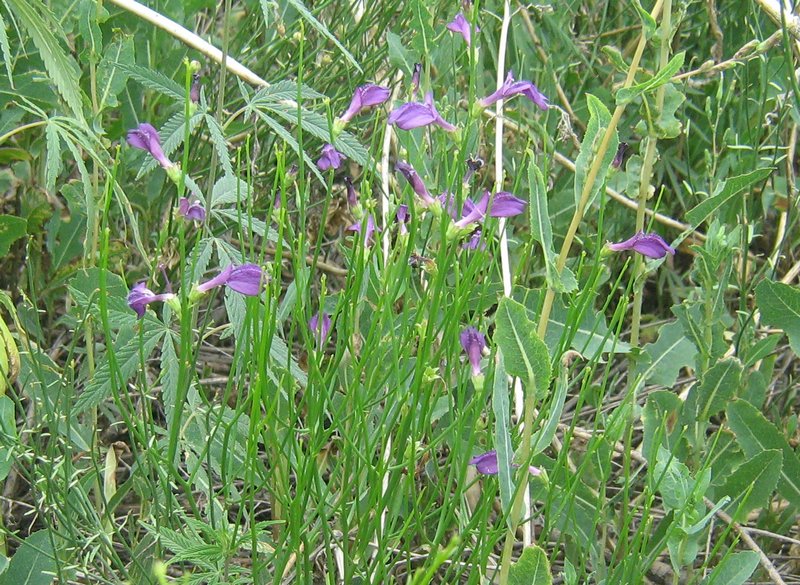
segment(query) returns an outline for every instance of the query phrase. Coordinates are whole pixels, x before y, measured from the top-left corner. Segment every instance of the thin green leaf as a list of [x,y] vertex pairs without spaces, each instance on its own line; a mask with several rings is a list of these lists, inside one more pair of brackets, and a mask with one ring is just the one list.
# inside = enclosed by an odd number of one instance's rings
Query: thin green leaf
[[764,180],[773,172],[774,168],[761,168],[744,174],[729,178],[720,185],[717,194],[707,199],[686,213],[686,218],[692,225],[697,226],[705,221],[721,207],[742,191],[752,185]]
[[616,92],[616,105],[624,105],[629,103],[642,94],[646,92],[651,91],[667,83],[676,75],[683,65],[685,58],[685,52],[680,52],[673,57],[658,73],[645,82],[626,88],[622,88]]
[[305,6],[301,0],[285,0],[294,7],[307,22],[322,35],[330,40],[356,69],[362,74],[363,70],[357,61],[353,56],[328,29],[326,26],[319,21],[314,16]]
[[[510,511],[514,488],[513,475],[511,465],[512,445],[509,425],[510,421],[509,387],[504,362],[502,348],[498,348],[495,364],[494,380],[492,396],[492,407],[495,420],[494,441],[498,465],[498,476],[502,509],[506,512]],[[510,528],[511,524],[510,513],[506,517]]]

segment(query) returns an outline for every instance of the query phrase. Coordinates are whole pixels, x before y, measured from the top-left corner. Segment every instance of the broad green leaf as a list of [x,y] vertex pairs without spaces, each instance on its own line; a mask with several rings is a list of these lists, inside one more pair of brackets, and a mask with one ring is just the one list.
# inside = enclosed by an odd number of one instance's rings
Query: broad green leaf
[[106,47],[97,69],[97,89],[99,96],[100,108],[109,107],[113,108],[119,105],[117,97],[125,88],[129,76],[126,70],[119,67],[120,62],[130,65],[134,64],[135,59],[134,52],[134,41],[132,36],[126,35],[121,35]]
[[535,324],[527,317],[527,311],[523,305],[509,298],[503,298],[499,303],[496,315],[496,327],[493,341],[502,349],[506,362],[506,369],[509,374],[520,378],[529,385],[526,391],[534,391],[539,398],[545,396],[549,387],[550,369],[550,358],[545,344],[538,338]]
[[15,407],[14,403],[10,397],[3,394],[0,398],[0,431],[2,431],[2,438],[0,438],[0,481],[4,481],[16,461],[15,448],[18,444],[18,437],[15,414]]
[[690,420],[700,422],[706,422],[712,416],[724,410],[730,400],[734,398],[740,389],[741,378],[743,367],[737,358],[726,358],[713,365],[703,376],[701,382],[692,388],[687,398],[684,410]]
[[7,570],[0,575],[0,585],[52,585],[56,567],[56,559],[50,535],[47,530],[40,530],[29,535],[22,543],[10,560]]
[[24,237],[27,232],[27,221],[23,218],[10,215],[0,215],[0,257],[7,255],[12,244],[19,239]]
[[81,72],[76,62],[62,46],[65,41],[65,36],[61,27],[48,6],[40,0],[4,0],[8,8],[14,15],[16,20],[28,33],[39,52],[48,74],[75,117],[80,123],[85,123],[82,94],[79,83]]
[[670,139],[678,137],[682,130],[682,122],[675,114],[686,98],[685,94],[674,87],[673,83],[669,83],[664,86],[665,90],[664,104],[654,124],[657,137],[661,139]]
[[331,41],[345,57],[359,72],[363,72],[362,68],[354,57],[339,41],[328,29],[325,25],[320,22],[303,3],[301,0],[285,0],[294,7],[309,24],[322,35]]
[[[680,422],[680,414],[684,402],[672,391],[658,390],[648,395],[642,414],[643,428],[643,441],[642,452],[645,458],[650,462],[654,461],[659,446],[666,445],[672,453],[676,452],[676,446],[673,441],[678,441],[677,437],[683,434]],[[656,439],[660,440],[656,444]]]
[[[659,445],[656,463],[651,473],[651,480],[652,484],[662,496],[664,506],[667,511],[678,511],[682,510],[691,503],[695,483],[690,474],[688,467],[663,446]],[[698,494],[701,498],[703,493]]]
[[725,478],[724,483],[715,490],[715,497],[719,498],[727,496],[733,500],[727,509],[735,516],[734,520],[743,520],[750,511],[767,504],[770,496],[776,488],[783,463],[782,451],[775,449],[769,449],[761,452],[746,461]]
[[414,60],[407,49],[403,46],[402,41],[398,35],[390,31],[387,31],[387,38],[389,58],[389,63],[395,67],[403,70],[405,74],[410,76],[413,72]]
[[411,43],[417,54],[422,55],[430,55],[434,48],[434,38],[433,19],[430,11],[428,7],[429,3],[424,0],[411,0],[408,3],[413,16],[413,25],[415,34],[411,38]]
[[543,549],[536,545],[531,545],[524,549],[519,559],[510,567],[508,581],[509,585],[552,585],[552,579],[548,557]]
[[[531,229],[531,237],[540,244],[545,252],[549,252],[553,250],[552,231],[548,207],[547,194],[544,177],[541,171],[531,158],[528,168],[528,181],[530,192],[529,218]],[[528,157],[533,156],[529,150]],[[545,261],[549,260],[546,254]]]
[[740,551],[727,555],[701,583],[701,585],[742,585],[748,582],[759,563],[759,554],[754,551]]
[[657,24],[655,18],[646,10],[642,6],[639,0],[632,0],[634,6],[642,23],[642,32],[646,39],[650,39],[654,36],[657,29]]
[[792,349],[795,354],[800,356],[800,288],[781,283],[764,280],[756,288],[756,303],[761,313],[762,320],[765,324],[780,328],[787,334]]
[[685,52],[680,52],[673,57],[658,73],[646,81],[624,89],[624,87],[617,91],[616,100],[616,105],[624,105],[630,102],[640,95],[646,92],[651,91],[669,82],[674,75],[678,73],[684,62],[685,56]]
[[715,194],[704,201],[686,213],[685,217],[691,225],[697,226],[701,224],[725,204],[735,196],[752,185],[764,180],[773,172],[774,168],[760,168],[744,174],[729,178],[721,183]]
[[674,385],[681,369],[685,367],[694,367],[697,350],[693,343],[684,336],[681,324],[676,320],[660,327],[658,340],[654,343],[645,345],[635,370],[637,374],[641,374],[644,380],[650,383],[670,387]]
[[[504,355],[501,347],[497,349],[492,397],[492,406],[495,422],[494,440],[498,463],[498,477],[502,507],[504,511],[510,511],[514,488],[511,464],[512,448],[510,430],[509,384],[506,373]],[[511,526],[511,518],[509,513],[506,519]]]
[[783,453],[783,462],[778,483],[778,492],[793,505],[800,507],[800,461],[790,446],[786,438],[777,427],[765,418],[761,412],[744,400],[736,400],[728,405],[726,411],[728,424],[736,436],[737,441],[747,457],[751,459],[766,450],[777,449]]
[[[576,206],[578,204],[584,191],[590,169],[595,162],[598,150],[605,134],[611,122],[611,115],[607,108],[598,98],[591,94],[587,94],[587,104],[590,116],[585,135],[581,144],[580,152],[575,162],[575,173],[574,194]],[[615,129],[608,143],[599,171],[590,187],[586,207],[590,206],[597,196],[604,183],[619,144],[618,133]]]

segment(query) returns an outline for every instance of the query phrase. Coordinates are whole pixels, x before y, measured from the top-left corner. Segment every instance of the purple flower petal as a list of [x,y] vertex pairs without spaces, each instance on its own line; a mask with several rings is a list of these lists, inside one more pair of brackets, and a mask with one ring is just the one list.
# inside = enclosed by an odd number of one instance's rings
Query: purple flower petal
[[[462,13],[458,13],[452,21],[446,25],[446,28],[452,32],[459,34],[463,37],[468,47],[471,46],[471,33],[472,35],[471,27],[469,23]],[[476,33],[480,31],[480,29],[476,27],[475,31]]]
[[141,123],[137,128],[129,130],[127,134],[127,141],[130,146],[148,152],[165,169],[174,166],[172,162],[167,158],[162,149],[159,133],[153,126],[148,123]]
[[164,301],[174,298],[174,294],[170,293],[156,294],[147,287],[144,281],[140,281],[133,286],[128,295],[127,300],[128,306],[136,312],[138,318],[141,319],[145,314],[147,305],[153,302]]
[[200,202],[195,201],[190,203],[189,199],[185,197],[182,197],[179,202],[179,214],[186,219],[201,222],[205,221],[206,217],[206,211]]
[[471,365],[473,377],[481,375],[480,364],[483,350],[486,346],[484,335],[474,327],[470,326],[463,330],[460,335],[460,342],[464,351],[467,353]]
[[416,96],[417,92],[419,91],[420,81],[420,76],[422,67],[422,63],[415,63],[413,70],[411,84],[412,82],[412,98]]
[[[469,463],[471,465],[475,465],[478,472],[487,475],[496,475],[499,471],[499,467],[496,450],[492,450],[476,456],[471,459]],[[531,475],[538,476],[541,474],[541,470],[534,466],[529,466],[528,469]],[[520,467],[516,464],[512,464],[513,467]]]
[[348,109],[344,112],[340,118],[341,121],[347,122],[360,113],[366,108],[384,103],[389,99],[391,91],[385,87],[373,84],[367,84],[357,88],[355,91]]
[[667,253],[674,255],[676,251],[659,235],[654,233],[648,234],[643,232],[639,232],[624,242],[606,244],[607,248],[613,251],[633,250],[649,258],[657,259],[665,257]]
[[527,206],[527,202],[514,196],[514,195],[508,192],[500,191],[495,194],[490,203],[489,216],[499,218],[506,218],[515,216],[524,212]]
[[549,106],[548,100],[531,81],[514,81],[513,72],[509,70],[506,80],[500,88],[485,98],[479,100],[479,104],[484,108],[488,107],[501,99],[506,99],[519,94],[523,95],[535,103],[541,110],[547,110]]
[[414,192],[422,199],[422,203],[425,208],[436,202],[431,196],[424,183],[416,171],[411,165],[404,161],[400,161],[396,163],[395,169],[400,172],[404,176],[411,186]]
[[469,200],[465,201],[461,219],[455,222],[455,226],[459,228],[465,228],[471,224],[481,222],[485,217],[490,198],[490,191],[485,191],[481,199],[476,202]]
[[391,112],[388,119],[388,123],[394,125],[403,130],[409,130],[430,125],[435,124],[448,131],[455,131],[456,127],[444,120],[434,105],[432,92],[427,92],[424,103],[411,102],[403,104]]
[[317,313],[311,317],[308,324],[309,328],[313,334],[318,347],[321,347],[327,339],[332,325],[331,317],[327,313],[322,312],[320,317],[320,313]]
[[317,163],[318,168],[323,171],[331,168],[338,169],[341,165],[344,159],[346,158],[344,154],[336,150],[332,144],[326,144],[322,147],[321,156]]
[[396,220],[399,226],[399,232],[402,236],[408,234],[407,224],[410,223],[411,219],[408,206],[404,204],[402,204],[397,207],[395,215],[396,216]]
[[[373,242],[373,235],[375,231],[380,231],[380,229],[375,223],[372,214],[367,215],[363,234],[364,234],[363,242],[365,246],[370,246]],[[348,227],[347,230],[362,233],[362,222],[359,222]]]
[[262,268],[258,265],[249,263],[233,268],[226,283],[227,287],[246,296],[256,296],[260,294],[264,283],[264,273]]
[[486,243],[482,239],[482,232],[480,228],[475,230],[467,241],[462,244],[462,249],[474,250],[478,249],[482,250],[486,250]]

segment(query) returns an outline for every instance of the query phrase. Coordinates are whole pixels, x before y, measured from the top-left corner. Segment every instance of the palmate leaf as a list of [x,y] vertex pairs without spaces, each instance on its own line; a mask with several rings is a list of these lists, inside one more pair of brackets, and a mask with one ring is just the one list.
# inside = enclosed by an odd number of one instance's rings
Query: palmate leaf
[[58,91],[76,118],[84,123],[82,92],[79,85],[80,70],[76,62],[62,47],[61,42],[64,38],[63,30],[48,7],[40,0],[3,0],[7,9],[29,34],[41,57],[49,76],[55,84]]

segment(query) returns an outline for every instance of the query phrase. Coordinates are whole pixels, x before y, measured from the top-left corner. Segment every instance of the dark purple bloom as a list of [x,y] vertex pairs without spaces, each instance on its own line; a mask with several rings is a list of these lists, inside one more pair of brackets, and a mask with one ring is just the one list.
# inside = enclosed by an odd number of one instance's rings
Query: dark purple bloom
[[612,167],[617,169],[621,167],[624,161],[625,155],[629,145],[625,142],[620,142],[616,153],[614,158],[612,162]]
[[147,151],[164,169],[169,169],[175,165],[167,158],[162,149],[159,133],[153,126],[148,123],[141,123],[137,128],[129,130],[127,134],[127,141],[129,145],[135,148]]
[[409,130],[430,125],[435,124],[447,131],[451,132],[456,130],[456,127],[444,120],[434,105],[432,92],[427,92],[424,103],[410,102],[402,105],[391,112],[388,119],[388,123],[395,125],[399,128],[405,130]]
[[[468,47],[471,46],[471,36],[472,32],[470,23],[467,20],[462,13],[458,13],[454,19],[454,20],[447,24],[446,28],[452,32],[460,34],[464,39]],[[476,33],[480,31],[476,26],[475,31]]]
[[196,287],[199,293],[204,293],[213,288],[224,285],[235,291],[247,296],[255,296],[260,294],[265,277],[263,270],[259,265],[249,263],[234,267],[230,265],[225,268],[215,277],[206,282],[201,284]]
[[339,119],[343,122],[348,122],[366,108],[384,103],[390,98],[390,90],[385,87],[373,84],[368,84],[358,87],[355,91],[350,104],[348,108]]
[[420,76],[422,67],[422,63],[415,63],[413,70],[411,82],[412,84],[412,89],[411,93],[413,98],[415,98],[420,86]]
[[463,349],[466,353],[470,362],[473,376],[481,376],[481,371],[480,365],[482,353],[486,346],[484,335],[474,327],[470,326],[463,330],[460,335],[460,342]]
[[669,246],[665,240],[659,235],[654,233],[648,234],[640,231],[632,237],[622,242],[616,243],[606,243],[607,248],[613,251],[633,250],[649,258],[657,259],[665,257],[667,253],[674,255],[676,251],[673,247]]
[[320,317],[320,313],[313,315],[309,321],[308,325],[313,334],[318,347],[321,347],[326,341],[330,331],[332,323],[331,318],[327,313],[322,312]]
[[455,222],[456,227],[460,228],[464,228],[473,223],[481,222],[487,214],[488,209],[488,216],[499,218],[506,218],[515,216],[521,214],[525,209],[528,203],[505,191],[498,192],[492,197],[489,191],[485,191],[481,199],[475,202],[468,199],[464,202],[464,206],[461,219]]
[[404,204],[398,206],[396,213],[396,220],[399,225],[399,232],[402,236],[408,234],[407,224],[410,222],[410,216],[408,206]]
[[354,224],[347,228],[348,231],[355,231],[364,235],[363,242],[365,246],[370,246],[373,242],[373,236],[375,231],[380,231],[380,228],[376,226],[372,215],[370,213],[366,218],[364,227],[361,222]]
[[146,311],[146,307],[149,303],[162,301],[166,301],[176,296],[171,293],[156,294],[147,287],[145,281],[141,281],[133,286],[128,295],[127,300],[128,306],[136,312],[137,316],[141,319],[144,315]]
[[520,93],[532,101],[542,110],[547,110],[549,106],[548,100],[531,81],[514,81],[513,72],[509,71],[506,79],[502,86],[493,93],[479,101],[480,106],[485,108],[493,104],[500,99],[506,99]]
[[[496,450],[492,450],[472,458],[469,463],[471,465],[475,465],[478,472],[487,475],[496,475],[499,471],[499,467]],[[534,466],[529,466],[529,471],[532,475],[537,476],[541,474],[541,470]],[[517,464],[511,464],[515,467],[519,467]]]
[[190,100],[194,103],[198,103],[200,99],[201,83],[201,78],[200,74],[196,73],[192,75],[192,83],[190,89]]
[[335,169],[339,168],[346,157],[341,152],[337,151],[332,144],[326,144],[322,147],[321,156],[317,163],[318,168],[323,171],[331,168]]
[[202,222],[206,220],[206,210],[200,202],[196,201],[190,203],[189,198],[183,197],[179,200],[179,214],[188,220],[191,220]]
[[347,199],[350,207],[354,207],[359,204],[358,196],[351,178],[348,176],[344,176],[344,181],[346,185]]
[[471,224],[483,221],[487,211],[490,195],[489,191],[485,191],[482,197],[476,203],[469,199],[465,200],[462,212],[462,216],[454,225],[458,228],[465,228]]
[[416,171],[411,165],[404,161],[400,161],[396,163],[395,169],[401,173],[402,173],[411,186],[413,190],[422,200],[423,207],[427,207],[436,202],[436,201],[430,194],[422,180]]
[[486,250],[486,243],[482,239],[482,232],[480,227],[473,232],[468,240],[462,244],[462,249],[474,250],[478,249],[482,250]]

